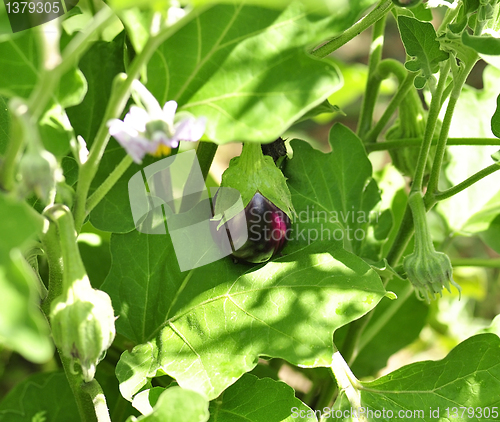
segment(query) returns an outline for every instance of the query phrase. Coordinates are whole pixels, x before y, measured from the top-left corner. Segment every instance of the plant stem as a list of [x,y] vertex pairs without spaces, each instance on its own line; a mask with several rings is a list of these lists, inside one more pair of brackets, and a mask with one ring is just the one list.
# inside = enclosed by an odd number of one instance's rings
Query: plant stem
[[367,420],[364,415],[360,411],[361,406],[360,387],[359,382],[354,375],[339,351],[338,350],[333,353],[331,368],[333,374],[341,391],[345,394],[348,399],[351,406],[359,416],[357,421],[365,421]]
[[407,204],[405,211],[399,230],[386,258],[388,263],[393,267],[397,265],[409,242],[413,234],[414,229],[412,215],[411,210]]
[[368,68],[368,76],[359,121],[357,132],[358,135],[361,139],[367,131],[371,128],[373,117],[373,112],[378,94],[380,83],[372,83],[375,74],[378,66],[381,60],[384,38],[386,15],[385,15],[373,25],[372,40],[369,57]]
[[433,195],[434,201],[441,201],[455,195],[464,190],[473,184],[496,171],[500,170],[500,164],[494,163],[471,176],[462,182],[444,191],[439,191]]
[[[422,138],[408,138],[404,139],[400,139],[393,141],[387,141],[369,144],[364,145],[368,153],[375,151],[387,150],[405,148],[405,147],[414,148],[419,147],[422,143]],[[463,146],[468,145],[496,145],[500,146],[500,139],[496,138],[448,138],[447,145],[459,145]],[[433,140],[432,145],[436,145],[437,141]]]
[[56,223],[54,222],[50,222],[47,230],[42,237],[42,244],[47,259],[49,274],[48,293],[42,304],[42,309],[48,317],[50,313],[50,306],[54,298],[55,298],[61,295],[63,291],[63,263],[62,254]]
[[324,58],[337,49],[358,35],[387,14],[393,6],[392,0],[381,0],[381,2],[371,11],[365,16],[345,31],[339,36],[329,41],[320,47],[319,47],[310,53],[317,57]]
[[112,188],[120,178],[127,170],[133,162],[132,158],[127,154],[104,181],[94,192],[88,199],[86,203],[86,213],[90,213],[98,204],[104,197]]
[[93,379],[93,380],[87,383],[83,383],[82,390],[89,395],[92,401],[94,407],[98,422],[111,422],[105,396],[101,387],[97,380]]
[[470,72],[478,59],[474,55],[474,59],[468,62],[458,76],[454,78],[454,84],[443,121],[440,134],[437,145],[434,159],[427,189],[426,196],[433,195],[437,192],[442,163],[446,148],[448,136],[454,111],[460,95],[463,86]]
[[63,283],[62,288],[64,293],[76,282],[85,279],[87,276],[79,251],[76,241],[76,234],[74,225],[73,216],[68,208],[64,205],[56,204],[44,211],[44,214],[57,224],[60,244],[62,253],[63,267]]
[[464,258],[462,259],[452,259],[451,262],[453,267],[467,266],[476,267],[496,268],[500,268],[500,258],[494,259],[480,259],[472,258],[468,259]]
[[17,168],[24,145],[25,138],[21,116],[25,116],[26,112],[20,104],[16,106],[11,100],[9,105],[11,117],[10,138],[4,158],[0,168],[0,187],[8,191],[12,191],[15,185]]
[[402,83],[399,86],[398,90],[391,100],[389,104],[384,112],[382,116],[377,123],[373,128],[366,136],[364,140],[367,144],[371,144],[376,142],[378,136],[386,125],[392,116],[403,99],[407,96],[408,92],[412,89],[414,80],[416,76],[416,73],[407,73],[406,77]]
[[67,379],[74,396],[80,416],[81,422],[96,422],[97,420],[93,403],[90,396],[82,389],[83,379],[81,373],[74,370],[71,359],[65,357],[62,352],[58,349],[58,351],[63,367]]
[[218,145],[212,142],[206,142],[200,141],[197,148],[196,152],[198,160],[204,180],[206,180],[211,166],[218,147]]
[[446,80],[451,66],[450,59],[445,64],[441,66],[439,81],[432,98],[427,119],[424,135],[418,158],[414,179],[411,190],[415,192],[421,192],[423,187],[423,178],[429,152],[436,125],[441,107],[441,98],[446,85]]

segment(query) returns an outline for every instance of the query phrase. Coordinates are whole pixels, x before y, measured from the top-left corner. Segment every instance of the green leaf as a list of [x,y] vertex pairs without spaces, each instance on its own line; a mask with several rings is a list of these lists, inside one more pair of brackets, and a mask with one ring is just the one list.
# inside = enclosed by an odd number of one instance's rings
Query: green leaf
[[[329,15],[342,13],[353,19],[357,18],[362,11],[377,2],[374,0],[359,0],[355,2],[332,2],[328,0],[298,0],[297,2],[304,6],[308,11],[320,14]],[[158,0],[155,2],[144,0],[113,0],[108,3],[115,9],[124,9],[139,6],[142,8],[148,7],[153,10],[158,10],[158,8],[165,8],[170,6],[171,2],[163,0]],[[245,4],[277,9],[283,9],[290,5],[289,0],[246,0]],[[193,0],[189,3],[198,6],[202,6],[214,4],[234,3],[234,0]]]
[[480,232],[479,234],[485,243],[494,250],[498,253],[500,253],[500,213],[497,217],[492,220],[487,230]]
[[42,229],[43,221],[42,217],[34,211],[25,202],[18,202],[0,192],[0,214],[2,217],[0,220],[0,262],[3,255],[8,255],[10,250],[16,247],[20,247]]
[[[495,334],[480,334],[466,340],[453,349],[445,358],[439,361],[425,361],[408,365],[374,381],[361,383],[360,396],[361,406],[367,409],[391,412],[387,420],[404,417],[406,411],[415,419],[427,421],[438,420],[468,420],[481,421],[495,419],[499,416],[486,417],[480,412],[489,408],[490,412],[500,405],[500,367],[498,363],[500,359],[500,339]],[[343,409],[348,409],[349,405],[342,391]],[[475,413],[468,414],[469,409]],[[431,409],[434,413],[430,414]]]
[[483,35],[479,36],[469,35],[467,31],[462,32],[462,40],[463,44],[473,49],[477,52],[482,54],[491,55],[500,55],[500,39],[494,37],[489,35]]
[[300,418],[294,415],[302,411],[306,414],[310,409],[294,396],[294,390],[283,382],[273,380],[269,378],[260,379],[253,375],[245,374],[234,384],[226,390],[215,400],[210,403],[210,417],[209,422],[260,422],[298,420],[318,421],[316,417],[310,418]]
[[332,334],[334,330],[358,318],[376,306],[385,293],[378,275],[360,259],[340,248],[338,243],[317,242],[304,249],[269,263],[259,269],[233,264],[229,258],[180,274],[168,236],[146,235],[134,231],[124,235],[113,235],[111,239],[112,267],[103,287],[111,296],[116,313],[120,316],[116,323],[118,332],[141,344],[123,354],[117,367],[117,374],[123,396],[130,399],[145,383],[159,371],[175,378],[180,386],[198,391],[210,398],[215,398],[236,379],[256,366],[258,355],[280,357],[294,364],[308,367],[329,366],[333,353]]
[[25,358],[36,363],[42,363],[48,361],[53,355],[54,349],[53,344],[49,336],[50,332],[47,321],[42,314],[39,307],[40,298],[36,288],[37,281],[32,269],[26,262],[18,249],[13,249],[8,256],[0,258],[0,290],[2,294],[2,306],[0,310],[0,343],[18,352]]
[[497,106],[493,115],[491,119],[491,130],[494,135],[498,138],[500,138],[500,94],[497,98]]
[[179,387],[172,387],[165,390],[158,398],[150,414],[136,418],[130,417],[127,422],[139,421],[142,422],[205,422],[209,420],[208,401],[199,394],[193,391],[183,389]]
[[78,65],[85,77],[88,83],[88,89],[84,99],[80,104],[74,107],[69,107],[66,111],[76,134],[82,136],[87,143],[87,147],[90,149],[105,112],[110,95],[114,77],[119,73],[124,71],[123,57],[124,53],[124,49],[123,45],[124,39],[123,35],[118,37],[112,42],[99,41],[94,43],[82,57]]
[[84,98],[88,88],[86,79],[81,70],[72,68],[62,76],[58,88],[57,95],[58,101],[63,108],[79,104]]
[[405,67],[412,72],[421,71],[422,76],[427,80],[432,77],[433,74],[438,72],[440,62],[448,59],[448,54],[440,49],[440,44],[437,40],[436,33],[432,24],[428,22],[422,22],[416,19],[405,16],[398,16],[398,25],[402,40],[407,53],[412,59],[405,63]]
[[276,139],[295,121],[308,111],[321,103],[341,86],[340,74],[330,63],[314,59],[305,53],[306,47],[334,34],[346,25],[344,13],[336,13],[331,17],[319,20],[309,17],[298,3],[293,3],[284,11],[239,4],[213,6],[186,25],[160,46],[148,64],[148,87],[162,105],[168,100],[176,100],[182,108],[198,116],[206,116],[208,120],[206,136],[219,144],[234,141],[268,141]]
[[2,76],[0,79],[0,93],[8,97],[17,96],[27,98],[35,85],[40,75],[37,66],[39,62],[39,58],[33,30],[25,30],[18,35],[0,39],[0,73]]
[[26,262],[18,248],[22,246],[42,228],[42,218],[25,203],[16,201],[0,193],[0,214],[2,218],[0,222],[0,290],[2,294],[2,305],[0,309],[0,343],[18,352],[27,359],[39,363],[44,362],[51,358],[53,351],[53,345],[49,337],[49,327],[39,308],[40,299],[36,287],[38,282],[33,271]]
[[376,237],[373,231],[378,224],[379,214],[375,207],[380,200],[378,188],[372,177],[372,167],[361,141],[351,130],[340,124],[336,124],[331,129],[329,139],[333,151],[326,154],[316,150],[303,141],[295,140],[291,142],[294,157],[287,164],[284,173],[287,178],[297,216],[289,236],[293,240],[286,246],[285,253],[295,250],[318,240],[337,242],[343,242],[345,248],[359,255],[369,254],[374,260],[381,245],[385,239],[385,235],[375,251],[371,250]]
[[[0,81],[0,93],[8,97],[17,96],[28,98],[40,78],[40,72],[37,67],[40,61],[37,49],[37,41],[35,37],[35,30],[29,29],[15,35],[0,39],[0,73],[2,77]],[[72,105],[78,104],[82,99],[86,89],[86,82],[81,72],[75,68],[71,68],[62,76],[58,87],[53,96],[53,100],[65,107]]]
[[[52,422],[66,422],[69,420],[79,420],[78,411],[75,400],[66,378],[64,372],[52,372],[50,373],[41,373],[35,374],[20,382],[7,394],[0,403],[0,420],[3,422],[33,422],[33,420],[44,420]],[[35,418],[40,418],[44,415],[46,419],[32,419]]]
[[54,103],[44,114],[41,118],[39,124],[39,130],[42,141],[46,149],[56,156],[61,157],[66,156],[70,149],[70,143],[75,137],[71,124],[65,111],[59,104]]
[[136,7],[133,8],[120,11],[119,16],[127,32],[127,36],[129,37],[136,54],[140,53],[150,36],[150,32],[149,29],[151,25],[151,20],[154,12],[147,12]]

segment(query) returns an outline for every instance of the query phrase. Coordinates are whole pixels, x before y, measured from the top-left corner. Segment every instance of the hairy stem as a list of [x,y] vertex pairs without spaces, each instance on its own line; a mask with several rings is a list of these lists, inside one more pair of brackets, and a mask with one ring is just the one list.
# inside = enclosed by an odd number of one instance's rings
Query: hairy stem
[[89,395],[92,401],[94,407],[98,422],[111,422],[105,396],[101,387],[97,380],[93,379],[91,382],[85,383],[81,387],[83,391]]
[[446,85],[446,81],[451,65],[449,60],[441,67],[439,81],[431,101],[423,139],[418,158],[416,168],[415,175],[411,190],[415,192],[421,192],[423,187],[423,177],[433,137],[441,108],[441,98]]
[[371,11],[365,16],[339,36],[329,41],[320,47],[319,47],[310,53],[317,57],[324,58],[342,46],[368,28],[387,14],[393,6],[392,0],[381,0],[381,2]]
[[77,372],[73,366],[71,359],[65,357],[62,352],[58,349],[59,356],[61,360],[66,377],[75,399],[79,413],[81,422],[99,422],[97,418],[92,400],[88,393],[85,392],[82,388],[84,383],[83,380],[82,375],[79,371]]
[[445,199],[449,198],[455,195],[469,187],[478,181],[491,174],[499,170],[500,170],[500,163],[494,163],[471,176],[462,182],[444,191],[439,191],[433,195],[433,201],[441,201]]
[[371,144],[376,142],[378,136],[386,125],[392,116],[403,99],[407,96],[409,91],[413,88],[413,82],[416,76],[416,73],[408,73],[406,77],[399,87],[398,90],[392,99],[384,112],[382,116],[377,123],[373,128],[366,136],[364,140],[367,144]]
[[[400,139],[393,141],[386,141],[378,143],[366,144],[365,147],[368,153],[375,151],[387,150],[405,148],[414,148],[419,147],[422,143],[422,138],[408,138],[406,139]],[[500,139],[496,138],[448,138],[447,145],[455,145],[453,146],[461,145],[463,146],[468,145],[496,145],[500,146]],[[431,145],[436,145],[437,141],[433,140]]]
[[446,148],[448,136],[454,111],[460,95],[462,88],[466,81],[467,77],[477,61],[475,56],[462,70],[457,77],[454,78],[454,84],[443,121],[440,134],[437,145],[433,164],[426,195],[432,195],[436,193],[438,189],[439,177],[441,170],[442,163]]
[[104,181],[94,192],[88,199],[86,203],[86,212],[89,213],[95,208],[104,197],[112,188],[120,178],[127,170],[133,162],[132,158],[127,154]]
[[367,82],[364,96],[357,130],[358,136],[362,138],[367,131],[371,128],[373,117],[373,112],[378,94],[380,83],[372,83],[378,66],[381,60],[384,38],[384,34],[386,19],[386,15],[385,15],[374,24],[372,34],[372,40],[369,57]]
[[61,295],[63,291],[63,263],[62,254],[57,227],[55,222],[50,222],[47,231],[43,234],[42,243],[48,265],[49,274],[48,293],[42,304],[42,309],[48,317],[50,313],[50,306],[54,298],[55,298]]

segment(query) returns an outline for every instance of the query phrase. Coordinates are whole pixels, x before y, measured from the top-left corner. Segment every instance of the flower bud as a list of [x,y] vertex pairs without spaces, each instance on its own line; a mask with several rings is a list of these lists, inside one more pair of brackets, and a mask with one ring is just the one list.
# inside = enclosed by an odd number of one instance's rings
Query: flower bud
[[435,299],[436,294],[442,295],[443,288],[446,288],[451,294],[450,283],[456,287],[460,294],[461,290],[460,286],[454,282],[452,275],[452,267],[449,257],[443,253],[430,250],[425,253],[414,253],[406,257],[403,264],[405,270],[410,281],[413,285],[419,299],[429,302]]
[[105,292],[93,289],[87,278],[74,282],[67,292],[54,300],[52,304],[50,317],[54,341],[65,357],[80,364],[85,382],[91,381],[94,377],[97,365],[103,358],[106,351],[112,343],[115,336],[115,318],[110,298]]
[[427,224],[425,207],[421,193],[417,192],[410,195],[408,202],[411,209],[415,228],[415,239],[414,252],[405,258],[403,262],[403,266],[406,272],[408,278],[414,287],[418,298],[427,302],[434,300],[436,294],[442,295],[443,288],[446,288],[451,294],[450,283],[456,287],[460,295],[461,291],[460,286],[455,283],[452,277],[452,268],[450,260],[446,254],[436,251],[433,245],[429,230]]

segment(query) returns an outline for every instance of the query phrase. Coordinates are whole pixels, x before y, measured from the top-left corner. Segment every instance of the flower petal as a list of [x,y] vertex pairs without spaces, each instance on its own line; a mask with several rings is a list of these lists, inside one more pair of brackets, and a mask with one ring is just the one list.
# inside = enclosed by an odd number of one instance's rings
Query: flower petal
[[131,106],[129,113],[127,113],[124,119],[125,124],[126,124],[133,128],[139,132],[144,132],[146,129],[146,123],[150,122],[150,117],[146,110],[137,106]]
[[148,140],[139,135],[139,133],[129,125],[122,121],[117,119],[114,119],[107,122],[110,135],[114,137],[122,147],[126,150],[127,154],[131,156],[135,162],[140,164],[145,154],[156,151],[159,143],[155,143]]
[[166,102],[163,108],[163,119],[166,123],[171,124],[173,124],[175,114],[178,106],[176,101],[171,100],[171,101]]
[[202,136],[205,130],[206,124],[206,118],[202,117],[198,119],[191,117],[181,121],[175,125],[175,133],[172,140],[179,141],[181,140],[186,141],[195,142],[199,140]]

